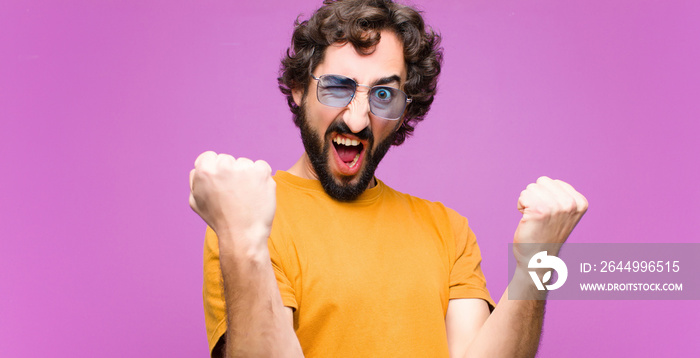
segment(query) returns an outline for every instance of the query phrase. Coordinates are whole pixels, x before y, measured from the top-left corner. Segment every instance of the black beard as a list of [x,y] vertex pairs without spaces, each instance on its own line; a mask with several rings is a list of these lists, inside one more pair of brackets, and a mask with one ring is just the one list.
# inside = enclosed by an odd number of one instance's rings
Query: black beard
[[[305,150],[315,172],[325,192],[334,199],[345,202],[353,201],[361,195],[368,187],[374,176],[375,169],[388,151],[394,141],[395,131],[380,143],[374,151],[370,150],[374,143],[374,137],[371,129],[367,127],[358,133],[354,133],[350,130],[342,119],[338,118],[328,127],[323,139],[309,126],[306,116],[306,110],[302,104],[301,112],[299,120],[302,140]],[[359,174],[359,180],[356,184],[349,183],[354,177],[341,177],[341,183],[337,182],[330,172],[329,157],[331,143],[330,139],[333,133],[342,134],[351,134],[360,139],[368,140],[368,145],[363,159],[364,165]]]

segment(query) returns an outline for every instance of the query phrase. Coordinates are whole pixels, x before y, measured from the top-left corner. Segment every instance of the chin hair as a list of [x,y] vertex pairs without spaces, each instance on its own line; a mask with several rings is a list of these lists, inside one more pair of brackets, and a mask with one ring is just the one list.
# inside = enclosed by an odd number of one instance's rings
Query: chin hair
[[360,168],[359,179],[355,184],[349,183],[353,180],[342,178],[340,183],[334,178],[330,172],[330,167],[328,161],[330,149],[330,144],[322,139],[309,125],[305,113],[305,108],[302,108],[301,114],[299,121],[302,140],[305,150],[313,168],[325,192],[334,199],[343,202],[349,202],[358,198],[368,187],[372,179],[379,163],[386,154],[394,141],[395,137],[395,131],[381,142],[374,151],[371,151],[374,141],[374,137],[369,130],[367,136],[369,141],[364,160],[364,168]]

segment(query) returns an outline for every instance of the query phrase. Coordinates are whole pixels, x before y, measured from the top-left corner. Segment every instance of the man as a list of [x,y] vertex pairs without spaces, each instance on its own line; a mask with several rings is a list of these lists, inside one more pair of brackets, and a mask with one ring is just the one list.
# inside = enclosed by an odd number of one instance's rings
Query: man
[[[308,20],[297,24],[290,49],[284,59],[279,81],[302,134],[305,152],[288,171],[278,171],[273,178],[266,162],[207,152],[198,157],[190,174],[190,205],[209,225],[205,239],[204,294],[208,338],[212,356],[359,357],[440,357],[494,357],[533,356],[537,351],[544,309],[543,300],[509,300],[506,291],[496,307],[487,289],[480,267],[481,256],[475,238],[465,218],[444,206],[394,191],[374,176],[374,171],[391,144],[400,145],[427,112],[434,97],[441,56],[438,36],[424,28],[422,17],[413,9],[384,0],[350,0],[327,3]],[[523,215],[514,238],[515,243],[563,243],[587,209],[587,201],[568,184],[542,177],[522,192],[517,204]],[[514,280],[528,279],[526,253],[514,249],[518,265]]]

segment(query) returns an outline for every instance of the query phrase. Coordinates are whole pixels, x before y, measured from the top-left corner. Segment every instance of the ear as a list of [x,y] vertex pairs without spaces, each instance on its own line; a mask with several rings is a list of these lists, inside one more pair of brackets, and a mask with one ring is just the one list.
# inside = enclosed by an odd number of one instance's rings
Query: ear
[[301,108],[303,96],[303,90],[299,88],[295,89],[293,89],[292,92],[293,99],[297,106]]

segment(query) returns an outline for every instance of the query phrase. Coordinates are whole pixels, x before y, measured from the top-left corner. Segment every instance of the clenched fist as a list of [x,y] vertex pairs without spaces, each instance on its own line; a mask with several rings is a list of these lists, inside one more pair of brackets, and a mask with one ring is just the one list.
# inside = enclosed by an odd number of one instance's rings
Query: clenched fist
[[[588,206],[587,200],[570,185],[560,180],[553,180],[547,177],[540,177],[535,183],[529,184],[521,194],[518,200],[518,210],[523,214],[515,233],[514,244],[556,244],[555,248],[564,243],[570,234],[587,210]],[[527,255],[523,252],[518,253],[517,245],[515,255],[518,260]],[[549,253],[556,256],[557,252]]]
[[271,176],[271,167],[265,162],[261,160],[254,162],[246,158],[235,158],[226,154],[217,154],[211,150],[201,154],[195,161],[195,167],[190,173],[190,207],[220,236],[241,238],[242,242],[236,243],[253,245],[257,247],[266,246],[267,240],[271,230],[276,204],[276,185]]

